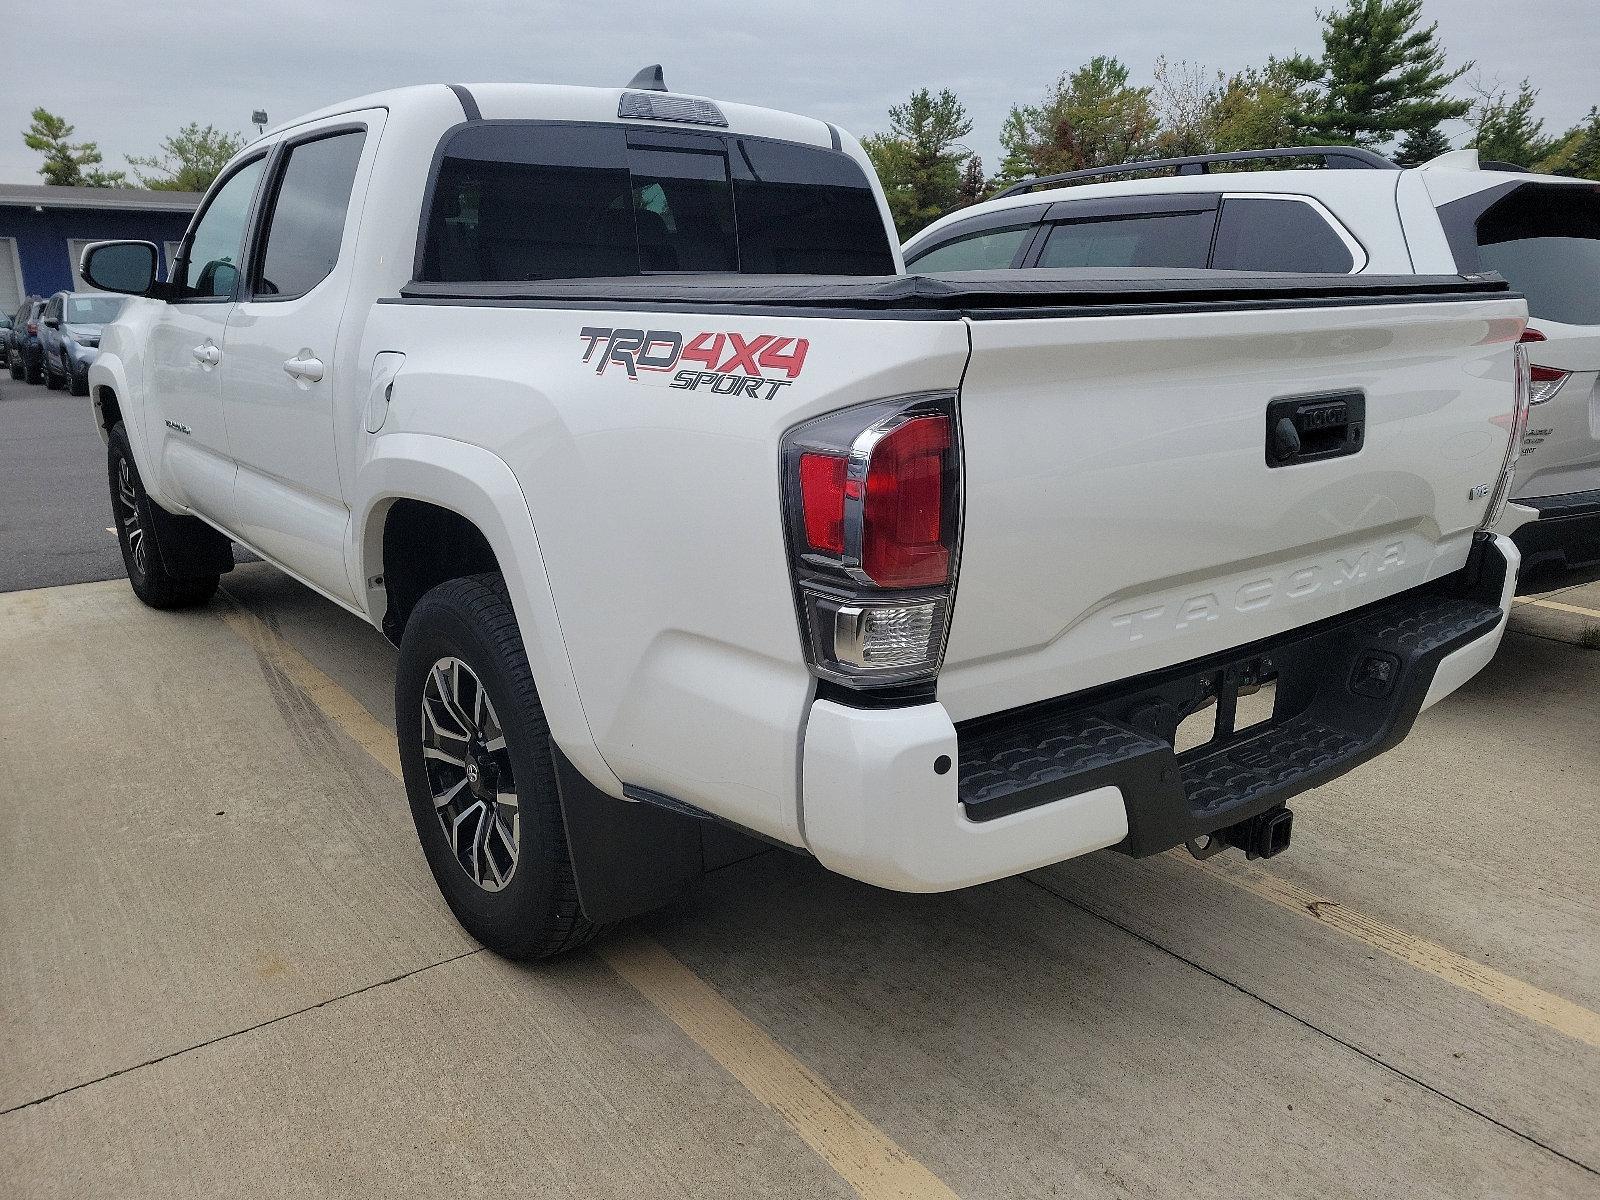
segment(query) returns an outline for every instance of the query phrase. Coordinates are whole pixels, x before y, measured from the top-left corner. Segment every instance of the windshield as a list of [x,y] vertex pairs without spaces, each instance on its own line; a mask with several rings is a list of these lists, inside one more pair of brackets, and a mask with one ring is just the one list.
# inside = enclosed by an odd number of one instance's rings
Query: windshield
[[1515,289],[1525,294],[1532,317],[1573,324],[1600,325],[1600,208],[1600,190],[1573,186],[1530,186],[1517,189],[1486,212],[1477,224],[1481,266],[1504,275]]
[[111,296],[74,296],[66,298],[65,315],[65,322],[69,324],[105,324],[115,319],[124,303],[123,298]]

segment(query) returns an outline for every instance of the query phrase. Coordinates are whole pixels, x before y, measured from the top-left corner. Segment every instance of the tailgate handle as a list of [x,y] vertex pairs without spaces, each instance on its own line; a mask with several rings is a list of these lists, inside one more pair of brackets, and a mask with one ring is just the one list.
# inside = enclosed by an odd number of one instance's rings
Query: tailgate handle
[[1365,397],[1361,391],[1350,391],[1281,398],[1271,401],[1267,407],[1265,458],[1268,467],[1279,467],[1359,453],[1364,440]]

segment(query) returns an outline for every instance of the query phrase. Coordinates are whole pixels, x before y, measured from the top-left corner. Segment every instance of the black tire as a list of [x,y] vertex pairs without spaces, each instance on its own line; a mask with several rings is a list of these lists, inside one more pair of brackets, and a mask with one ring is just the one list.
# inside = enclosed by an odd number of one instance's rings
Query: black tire
[[209,600],[218,588],[220,576],[178,577],[169,572],[155,537],[156,522],[152,517],[152,505],[142,485],[123,424],[119,421],[109,433],[108,470],[113,512],[119,544],[132,589],[140,600],[151,607],[164,610],[197,606]]
[[20,381],[24,379],[24,370],[18,355],[13,354],[8,357],[7,367],[10,375],[13,380]]
[[80,375],[72,373],[69,366],[68,378],[70,394],[74,396],[89,396],[89,389],[86,370]]
[[[504,582],[498,574],[482,574],[448,581],[427,592],[413,610],[401,640],[397,666],[395,709],[399,752],[407,791],[421,845],[440,891],[461,925],[482,944],[512,960],[541,959],[569,951],[589,941],[599,929],[584,916],[578,898],[559,800],[548,729]],[[485,890],[458,857],[439,814],[434,798],[435,788],[446,789],[453,766],[424,759],[424,693],[435,664],[448,659],[460,660],[481,683],[503,736],[517,800],[517,851],[509,876],[498,890]],[[469,836],[476,846],[483,816],[481,810]]]
[[26,382],[36,385],[45,382],[45,376],[42,350],[38,355],[31,357],[25,357],[24,364]]
[[66,377],[57,375],[51,368],[50,360],[44,358],[44,382],[47,389],[53,391],[60,390],[66,385]]

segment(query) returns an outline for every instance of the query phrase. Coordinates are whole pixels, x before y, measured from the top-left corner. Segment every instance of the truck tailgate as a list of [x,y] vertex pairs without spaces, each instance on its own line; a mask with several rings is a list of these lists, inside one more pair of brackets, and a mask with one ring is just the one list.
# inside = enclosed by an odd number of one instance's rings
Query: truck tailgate
[[[1198,306],[1078,313],[969,311],[971,357],[961,388],[965,513],[958,591],[938,696],[957,721],[1034,703],[1214,654],[1367,605],[1461,568],[1501,471],[1513,403],[1515,343],[1525,311],[1520,298],[1504,295],[1394,301],[1348,294],[1326,303]],[[1301,458],[1273,465],[1272,430],[1285,412],[1305,426]],[[1317,432],[1322,403],[1335,419],[1361,422],[1360,433]]]

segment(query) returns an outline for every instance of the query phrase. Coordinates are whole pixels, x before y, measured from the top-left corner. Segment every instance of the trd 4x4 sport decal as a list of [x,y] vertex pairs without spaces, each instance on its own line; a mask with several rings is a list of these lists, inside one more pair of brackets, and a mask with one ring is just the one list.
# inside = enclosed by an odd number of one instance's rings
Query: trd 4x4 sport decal
[[686,336],[678,331],[595,327],[582,327],[579,336],[585,343],[582,362],[595,364],[595,374],[603,374],[613,366],[621,368],[633,382],[642,376],[671,374],[671,388],[691,390],[707,389],[717,394],[770,399],[783,389],[800,376],[810,344],[807,339],[765,334],[747,336],[730,332],[701,332]]

